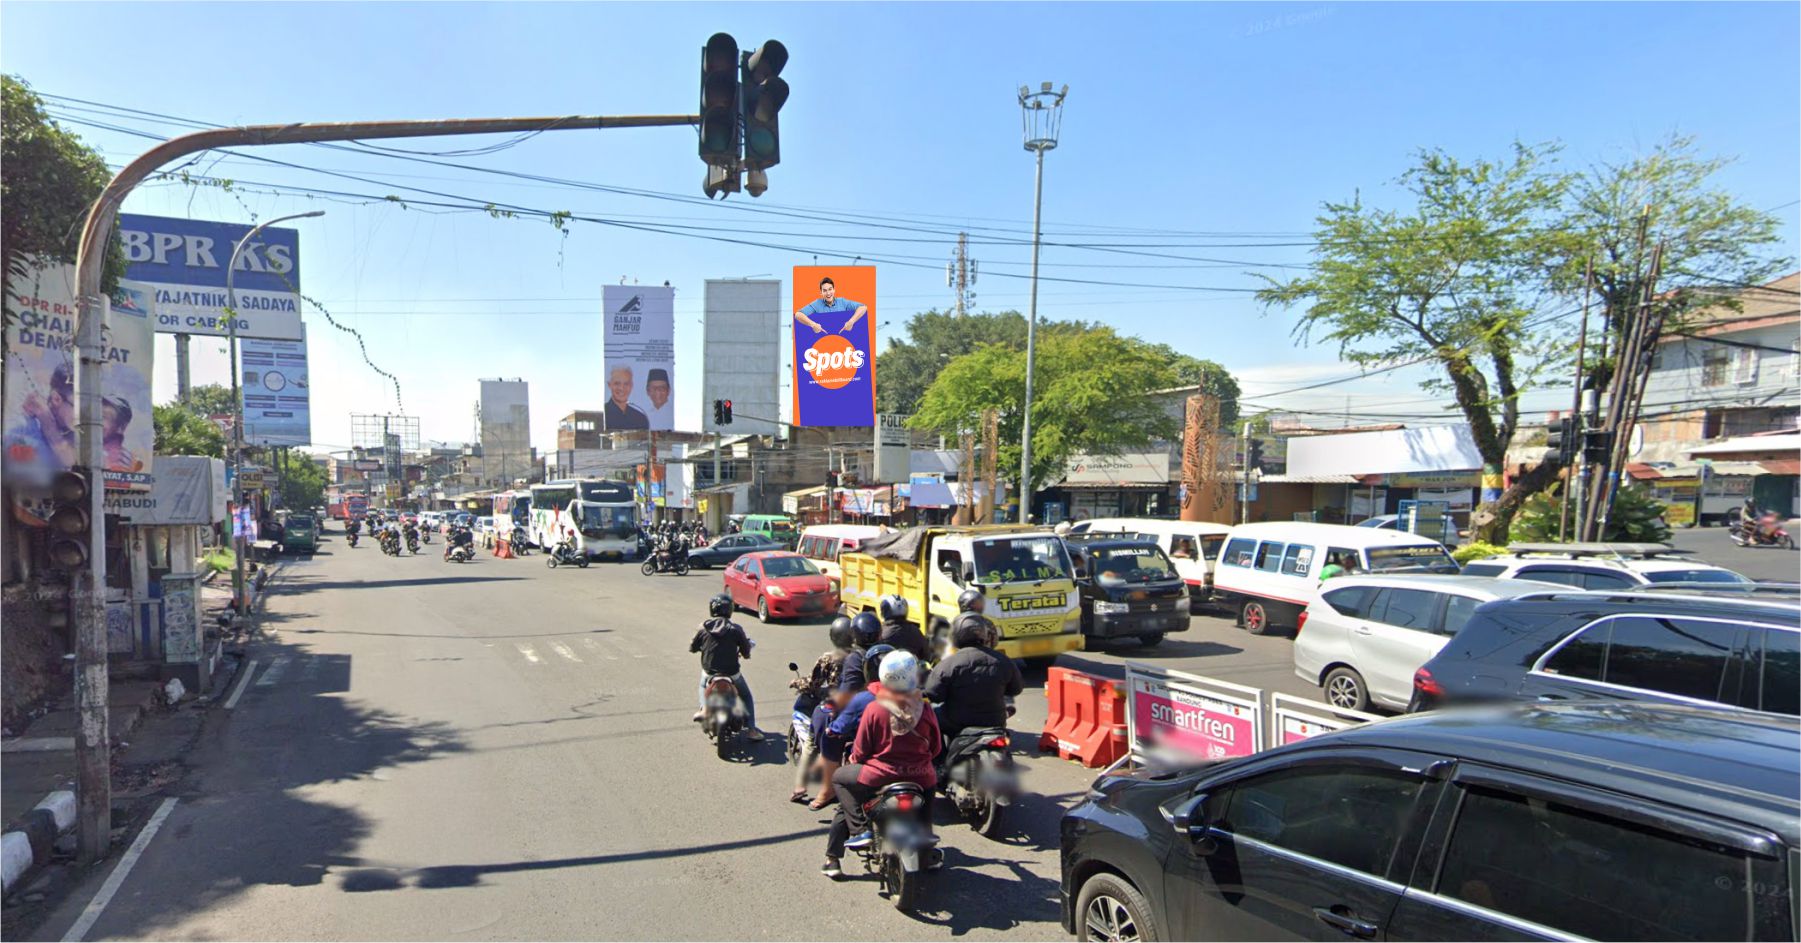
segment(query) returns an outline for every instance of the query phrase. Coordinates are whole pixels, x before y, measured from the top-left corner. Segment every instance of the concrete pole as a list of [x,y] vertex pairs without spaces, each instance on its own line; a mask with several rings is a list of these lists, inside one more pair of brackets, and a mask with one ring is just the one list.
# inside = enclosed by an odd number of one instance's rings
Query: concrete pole
[[191,335],[184,333],[174,334],[177,366],[178,402],[185,404],[189,402],[191,394],[190,347]]
[[1036,312],[1038,293],[1039,260],[1041,244],[1041,220],[1044,148],[1035,148],[1036,162],[1031,281],[1030,285],[1024,403],[1022,427],[1022,450],[1019,499],[1020,503],[1019,523],[1026,523],[1030,516],[1032,493],[1031,473],[1032,447],[1031,413],[1034,387]]

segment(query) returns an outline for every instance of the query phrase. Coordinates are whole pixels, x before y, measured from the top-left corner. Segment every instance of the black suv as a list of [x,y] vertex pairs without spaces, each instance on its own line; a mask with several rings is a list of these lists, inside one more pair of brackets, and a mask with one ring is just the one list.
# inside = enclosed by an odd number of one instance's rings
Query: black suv
[[1142,647],[1160,644],[1167,633],[1188,631],[1191,620],[1188,587],[1160,546],[1151,539],[1107,534],[1065,538],[1079,587],[1082,634],[1090,640],[1135,638]]
[[1479,607],[1464,628],[1415,674],[1411,711],[1477,701],[1592,698],[1658,701],[1732,707],[1793,716],[1801,712],[1801,607],[1790,589],[1750,586],[1724,589],[1678,588],[1614,592],[1560,593],[1500,600]]
[[1081,939],[1208,940],[1336,939],[1441,940],[1550,939],[1578,935],[1597,939],[1794,940],[1801,841],[1801,728],[1787,718],[1671,705],[1583,703],[1491,706],[1403,717],[1334,732],[1235,761],[1166,772],[1103,776],[1061,823],[1063,923]]

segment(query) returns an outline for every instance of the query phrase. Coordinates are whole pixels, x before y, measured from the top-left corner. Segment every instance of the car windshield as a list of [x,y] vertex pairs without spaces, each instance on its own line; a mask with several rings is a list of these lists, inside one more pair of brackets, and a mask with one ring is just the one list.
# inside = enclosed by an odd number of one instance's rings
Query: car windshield
[[1030,582],[1067,577],[1068,573],[1060,540],[1052,535],[1026,537],[1002,537],[974,542],[973,551],[977,582],[988,583]]
[[774,534],[793,534],[795,530],[793,523],[786,520],[778,520],[769,522],[768,527],[769,531]]
[[1175,578],[1172,566],[1156,546],[1097,549],[1091,553],[1094,578],[1100,583],[1125,583],[1148,582]]
[[1743,584],[1751,581],[1732,570],[1709,568],[1707,569],[1691,569],[1648,572],[1640,574],[1652,583],[1710,583]]
[[816,575],[820,572],[810,561],[802,557],[784,557],[767,558],[762,562],[765,575],[771,578],[777,578]]
[[581,530],[585,536],[595,537],[608,536],[624,536],[635,532],[635,519],[634,508],[627,506],[605,506],[582,502],[577,505]]
[[1459,567],[1442,545],[1436,544],[1375,547],[1366,550],[1370,571],[1377,572],[1418,571],[1453,574],[1461,571]]

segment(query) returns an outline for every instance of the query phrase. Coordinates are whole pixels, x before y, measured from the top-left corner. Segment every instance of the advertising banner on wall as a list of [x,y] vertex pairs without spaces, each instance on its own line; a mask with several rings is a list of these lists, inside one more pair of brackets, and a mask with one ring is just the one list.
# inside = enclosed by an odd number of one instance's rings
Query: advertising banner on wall
[[246,442],[260,445],[301,446],[310,444],[310,379],[308,373],[307,349],[303,331],[302,340],[294,341],[248,338],[240,340],[240,355],[242,363],[242,389]]
[[[120,213],[119,219],[129,278],[145,283],[155,298],[156,311],[155,331],[225,336],[231,332],[225,313],[227,306],[226,269],[236,244],[252,229],[252,225]],[[233,284],[237,297],[237,332],[240,337],[302,340],[298,231],[271,227],[262,231],[240,256]]]
[[876,269],[872,266],[795,266],[793,289],[793,423],[798,426],[875,426]]
[[652,287],[609,285],[603,287],[604,330],[603,357],[607,395],[602,428],[608,431],[654,430],[665,431],[673,429],[674,325],[673,305],[674,289],[665,285]]
[[[16,280],[15,297],[7,298],[7,334],[3,411],[4,463],[8,480],[27,487],[46,485],[52,476],[77,464],[76,404],[75,387],[77,360],[73,339],[76,323],[73,265],[50,265],[34,268],[27,277]],[[113,300],[107,329],[101,378],[107,489],[141,491],[151,487],[154,439],[151,390],[155,304],[148,286],[123,280]]]

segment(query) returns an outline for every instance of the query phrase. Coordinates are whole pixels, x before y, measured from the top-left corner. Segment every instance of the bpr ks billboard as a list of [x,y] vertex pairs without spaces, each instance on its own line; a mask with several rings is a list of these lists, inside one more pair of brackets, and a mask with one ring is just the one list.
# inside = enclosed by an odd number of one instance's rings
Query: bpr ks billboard
[[795,266],[793,286],[793,423],[797,426],[835,426],[874,427],[875,418],[876,269],[872,266]]
[[604,409],[603,429],[610,432],[638,430],[670,431],[673,427],[673,287],[608,285],[603,287],[603,359],[608,396]]
[[[227,305],[226,270],[236,243],[254,227],[250,225],[131,214],[119,214],[128,278],[145,283],[155,295],[157,332],[224,336],[231,332],[224,312]],[[237,292],[238,336],[290,340],[302,339],[298,231],[271,227],[262,231],[240,256],[232,288]]]

